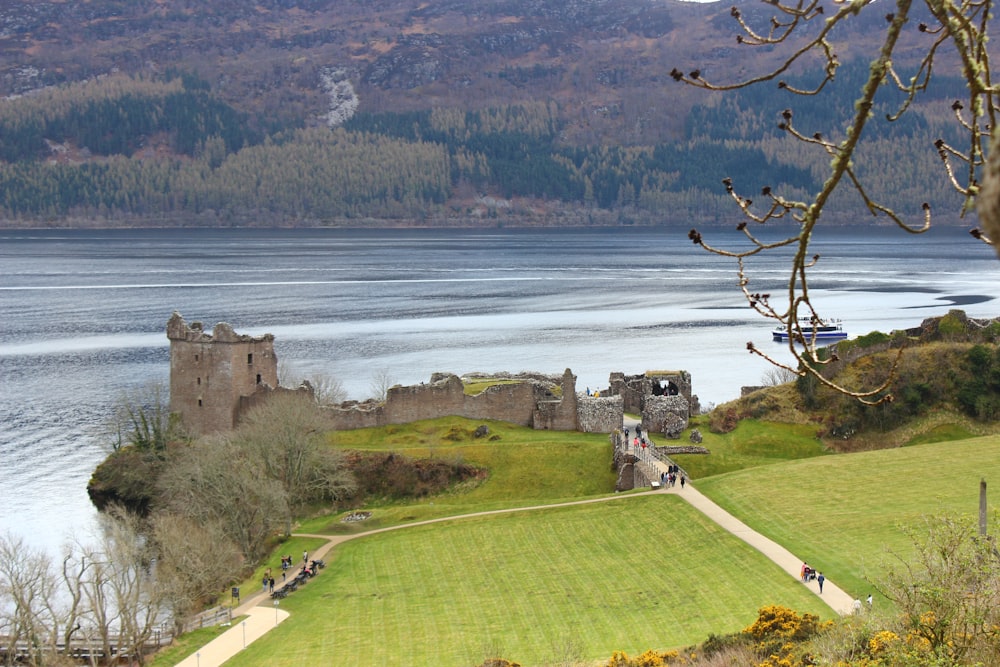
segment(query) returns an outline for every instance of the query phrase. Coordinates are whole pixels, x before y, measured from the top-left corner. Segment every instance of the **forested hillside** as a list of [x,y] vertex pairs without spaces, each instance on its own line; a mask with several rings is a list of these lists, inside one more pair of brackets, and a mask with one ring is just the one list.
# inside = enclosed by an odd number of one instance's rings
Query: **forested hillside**
[[[701,224],[733,221],[736,209],[721,183],[726,176],[748,198],[769,185],[788,197],[803,197],[819,188],[829,155],[808,149],[776,128],[783,108],[794,108],[797,127],[834,134],[844,125],[865,75],[866,26],[859,24],[847,43],[837,81],[821,96],[791,98],[770,84],[721,95],[694,90],[671,81],[670,68],[700,66],[735,75],[774,64],[774,52],[737,48],[728,12],[718,5],[638,0],[596,0],[560,7],[519,1],[474,3],[390,1],[343,6],[330,2],[209,3],[93,0],[88,2],[11,3],[0,12],[0,49],[8,62],[0,74],[0,218],[6,225],[377,225]],[[925,200],[946,220],[959,209],[932,142],[959,138],[950,106],[963,84],[943,67],[927,94],[898,122],[870,124],[870,142],[856,168],[874,198],[908,215],[918,215]],[[859,203],[846,194],[827,213],[843,223],[857,220]],[[904,101],[887,86],[876,115],[883,119]],[[799,70],[790,79],[805,86],[817,74]],[[767,15],[753,3],[746,12]]]

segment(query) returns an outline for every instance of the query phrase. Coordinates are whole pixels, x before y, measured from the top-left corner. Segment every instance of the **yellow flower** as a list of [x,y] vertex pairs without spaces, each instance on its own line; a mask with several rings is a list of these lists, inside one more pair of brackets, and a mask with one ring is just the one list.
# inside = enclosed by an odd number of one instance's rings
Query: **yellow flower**
[[869,651],[873,656],[877,656],[887,650],[892,645],[900,641],[900,638],[895,632],[884,630],[877,633],[870,638],[868,644]]

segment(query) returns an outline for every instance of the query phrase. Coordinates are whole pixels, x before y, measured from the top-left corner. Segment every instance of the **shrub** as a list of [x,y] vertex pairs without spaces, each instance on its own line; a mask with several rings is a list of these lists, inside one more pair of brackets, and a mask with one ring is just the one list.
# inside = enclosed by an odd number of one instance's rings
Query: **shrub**
[[709,417],[709,429],[714,433],[728,433],[734,430],[739,422],[739,417],[734,407],[728,407],[725,409],[719,409],[713,410]]
[[890,336],[884,333],[878,331],[874,331],[864,335],[856,337],[853,341],[857,348],[864,349],[889,342],[890,340]]
[[763,660],[757,667],[796,667],[813,664],[812,659],[808,652],[803,652],[802,644],[831,623],[821,624],[817,616],[806,613],[800,615],[795,611],[781,605],[771,605],[758,609],[758,619],[743,631],[756,642],[755,650]]
[[636,658],[630,658],[627,653],[620,651],[615,651],[605,667],[666,667],[679,658],[677,651],[660,652],[648,650]]
[[720,635],[710,634],[701,647],[703,654],[707,657],[727,651],[735,647],[742,647],[748,645],[748,635],[743,633],[734,633],[736,634]]
[[938,323],[938,333],[943,340],[963,340],[966,335],[966,323],[967,319],[963,311],[957,311],[953,310],[941,318]]
[[817,616],[807,613],[801,616],[795,611],[780,605],[770,605],[758,609],[758,619],[742,631],[758,641],[784,640],[802,641],[814,635],[821,626]]

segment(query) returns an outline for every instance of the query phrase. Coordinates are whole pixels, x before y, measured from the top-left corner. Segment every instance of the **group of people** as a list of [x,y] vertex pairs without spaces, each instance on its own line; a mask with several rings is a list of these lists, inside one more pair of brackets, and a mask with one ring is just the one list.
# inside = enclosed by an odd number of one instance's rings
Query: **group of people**
[[[807,583],[811,581],[816,581],[818,586],[819,593],[822,594],[825,580],[823,573],[809,566],[805,561],[801,566],[800,577],[803,583]],[[856,598],[852,604],[852,609],[854,614],[860,614],[866,605],[868,610],[871,610],[873,605],[873,596],[870,592],[866,599],[864,606],[860,598]]]
[[[635,450],[641,449],[645,450],[649,444],[644,436],[643,437],[641,424],[637,424],[635,427],[635,433],[632,441],[632,445]],[[624,430],[624,441],[627,446],[629,442],[630,429],[626,427]]]
[[[269,592],[273,593],[275,585],[275,580],[271,573],[271,568],[267,568],[264,574],[262,582],[263,586],[263,592]],[[282,574],[283,581],[285,577],[284,571]]]
[[816,581],[818,585],[820,595],[823,591],[823,585],[825,581],[824,575],[820,572],[809,566],[805,561],[802,565],[800,573],[800,578],[803,583],[807,583],[810,581]]
[[685,486],[686,482],[686,476],[680,472],[679,466],[673,465],[669,465],[667,470],[662,472],[660,478],[661,485],[665,488],[669,488],[675,486],[679,478],[682,490]]

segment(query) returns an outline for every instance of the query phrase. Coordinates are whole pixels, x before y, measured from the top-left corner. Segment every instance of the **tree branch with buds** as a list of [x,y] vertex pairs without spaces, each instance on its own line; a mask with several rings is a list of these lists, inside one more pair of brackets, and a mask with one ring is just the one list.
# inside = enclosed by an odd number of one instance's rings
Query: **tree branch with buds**
[[[793,364],[784,364],[748,342],[748,351],[800,376],[811,375],[827,386],[871,406],[893,399],[888,390],[896,365],[882,384],[873,388],[850,388],[837,383],[822,372],[836,357],[823,353],[814,329],[825,320],[810,301],[809,270],[821,259],[809,249],[826,207],[837,190],[845,186],[858,193],[869,215],[914,235],[927,231],[932,223],[930,205],[922,204],[922,219],[908,223],[901,214],[871,198],[853,164],[867,124],[874,119],[876,96],[885,84],[902,92],[905,100],[885,120],[891,123],[905,114],[917,96],[926,91],[943,46],[956,49],[962,76],[968,85],[968,103],[956,102],[951,107],[969,142],[960,150],[939,139],[933,144],[944,165],[944,173],[962,198],[962,215],[969,211],[981,188],[976,176],[985,171],[983,193],[990,193],[994,223],[988,234],[976,229],[971,234],[985,242],[1000,236],[1000,156],[986,164],[984,145],[996,123],[997,90],[992,83],[986,47],[992,1],[923,0],[935,23],[919,23],[916,32],[927,37],[926,53],[913,77],[906,81],[893,66],[893,57],[913,10],[913,0],[896,0],[884,18],[887,26],[841,141],[827,140],[821,132],[801,132],[793,123],[793,108],[783,111],[777,128],[808,149],[824,151],[830,158],[829,169],[819,190],[808,200],[785,199],[770,186],[762,188],[763,206],[739,193],[731,177],[722,182],[744,219],[737,227],[750,242],[750,250],[734,252],[708,244],[696,229],[688,237],[708,252],[737,260],[740,287],[750,307],[762,316],[786,327]],[[700,69],[684,74],[675,68],[670,75],[676,81],[711,91],[729,91],[777,80],[778,89],[793,95],[819,95],[835,77],[840,63],[832,42],[839,28],[863,11],[884,10],[887,5],[869,0],[836,1],[837,11],[828,18],[818,0],[790,2],[763,0],[776,11],[767,30],[755,30],[735,6],[730,13],[743,33],[737,36],[739,46],[788,47],[792,51],[775,69],[732,84],[713,81]],[[770,295],[751,291],[744,261],[749,256],[783,247],[795,249],[781,305],[775,305]],[[817,58],[824,78],[812,88],[795,87],[780,77],[808,58]],[[776,242],[765,243],[748,227],[790,220],[797,222],[797,233]]]

